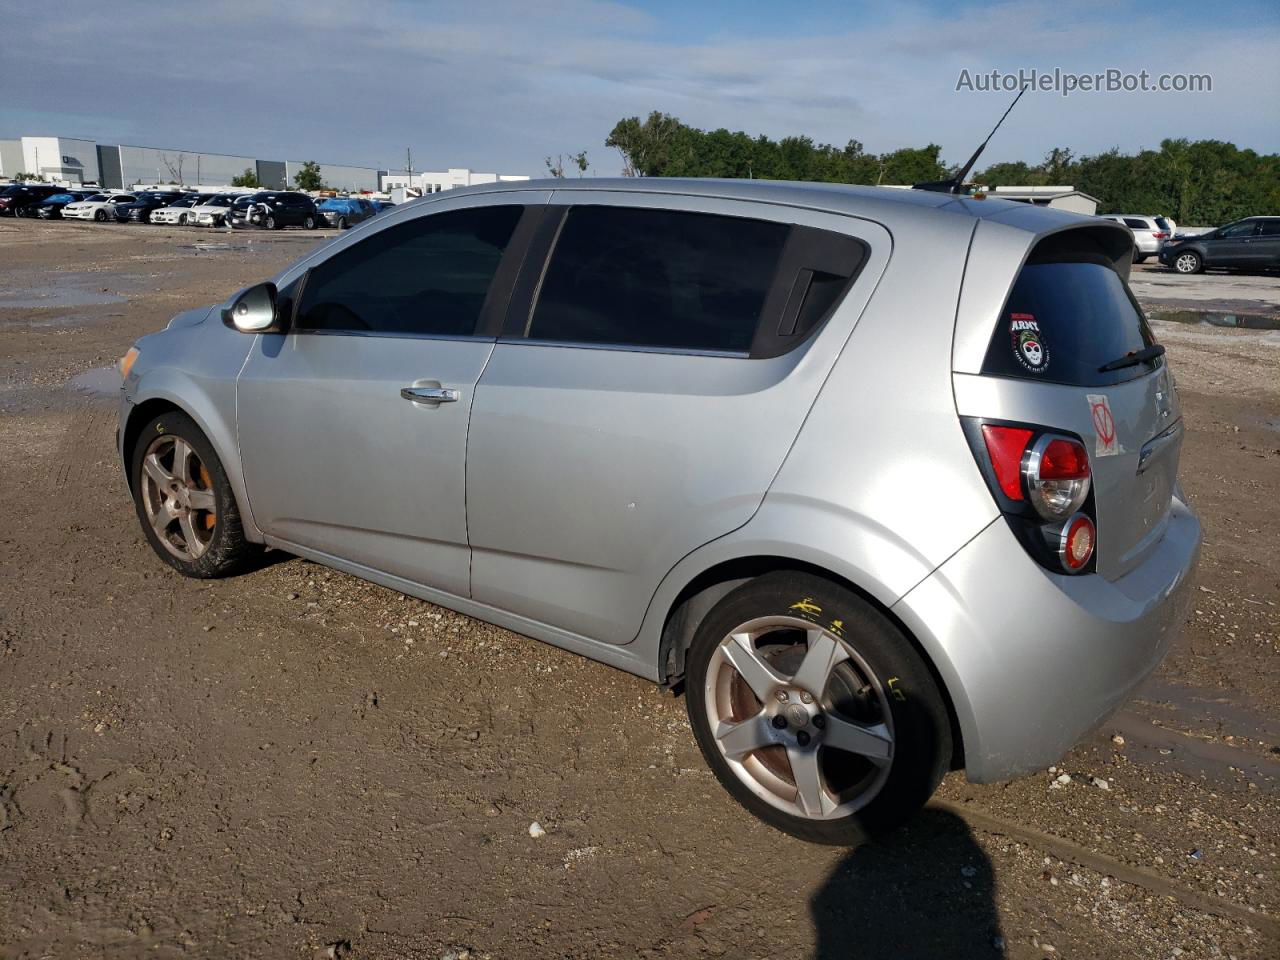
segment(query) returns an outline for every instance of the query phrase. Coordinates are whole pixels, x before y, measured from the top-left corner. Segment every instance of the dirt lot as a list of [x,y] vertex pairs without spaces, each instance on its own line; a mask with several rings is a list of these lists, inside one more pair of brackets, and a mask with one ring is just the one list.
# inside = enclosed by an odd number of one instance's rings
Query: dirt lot
[[[1207,532],[1190,640],[1128,708],[1049,771],[1017,782],[977,788],[952,774],[932,807],[897,837],[850,852],[800,844],[744,816],[701,763],[680,701],[633,677],[297,559],[279,557],[249,575],[210,584],[184,580],[155,559],[137,527],[112,450],[115,410],[107,364],[181,308],[212,301],[271,273],[322,239],[300,231],[266,235],[0,220],[0,957],[504,957],[1280,957],[1280,409],[1280,333],[1156,322],[1177,374],[1190,430],[1181,472]],[[1154,310],[1210,300],[1215,308],[1280,313],[1280,279],[1175,276],[1148,265],[1135,271],[1135,288]]]

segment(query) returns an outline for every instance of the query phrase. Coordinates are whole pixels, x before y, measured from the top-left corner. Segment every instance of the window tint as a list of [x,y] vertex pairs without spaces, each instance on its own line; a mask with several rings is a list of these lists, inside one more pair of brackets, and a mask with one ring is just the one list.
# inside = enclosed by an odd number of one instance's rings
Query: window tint
[[1146,230],[1150,229],[1150,225],[1145,220],[1137,218],[1124,218],[1125,225],[1136,230]]
[[298,319],[299,328],[409,334],[466,335],[473,334],[495,272],[523,209],[518,206],[495,206],[424,216],[374,234],[339,253],[312,270],[305,283]]
[[1155,222],[1159,229],[1167,232],[1170,228],[1170,222],[1165,218],[1159,216],[1155,218]]
[[1258,226],[1258,221],[1244,221],[1229,226],[1223,229],[1219,235],[1221,238],[1239,238],[1253,236],[1257,232]]
[[1265,220],[1261,222],[1260,235],[1272,237],[1280,236],[1280,219],[1274,219],[1272,220]]
[[785,224],[677,211],[581,206],[569,211],[543,282],[527,335],[534,339],[588,343],[743,352],[750,349],[763,304],[789,230]]
[[995,328],[983,367],[985,374],[1083,386],[1104,386],[1143,376],[1151,371],[1145,364],[1106,373],[1098,372],[1102,365],[1155,342],[1152,333],[1123,280],[1114,270],[1095,262],[1030,262],[1022,269]]

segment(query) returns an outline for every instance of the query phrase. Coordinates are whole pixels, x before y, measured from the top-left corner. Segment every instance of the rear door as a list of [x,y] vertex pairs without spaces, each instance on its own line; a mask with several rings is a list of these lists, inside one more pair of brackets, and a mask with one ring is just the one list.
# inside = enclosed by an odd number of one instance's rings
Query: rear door
[[548,209],[547,244],[555,243],[543,275],[541,259],[531,259],[527,297],[514,297],[507,327],[477,387],[468,451],[467,496],[474,599],[606,643],[633,639],[660,578],[688,552],[746,522],[761,503],[839,349],[888,255],[887,233],[861,221],[767,205],[674,196],[564,191]]
[[1113,580],[1134,568],[1160,540],[1170,511],[1183,434],[1180,408],[1165,358],[1105,372],[1101,367],[1156,342],[1144,316],[1121,274],[1084,239],[1074,246],[1069,235],[1056,235],[1025,263],[993,328],[980,376],[956,376],[957,407],[961,415],[1037,425],[1075,434],[1082,439],[1090,457],[1098,537],[1096,571]]

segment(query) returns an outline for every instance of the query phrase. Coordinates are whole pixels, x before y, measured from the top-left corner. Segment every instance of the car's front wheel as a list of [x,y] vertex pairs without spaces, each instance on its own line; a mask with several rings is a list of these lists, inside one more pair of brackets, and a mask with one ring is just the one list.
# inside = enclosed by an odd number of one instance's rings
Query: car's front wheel
[[94,217],[94,221],[101,223],[107,221],[107,216],[104,210],[99,209],[95,212]]
[[1174,268],[1178,273],[1187,275],[1199,273],[1203,268],[1203,261],[1200,255],[1194,251],[1187,250],[1177,254],[1173,262]]
[[235,497],[223,468],[210,442],[191,418],[176,410],[158,416],[143,428],[133,448],[130,461],[132,488],[137,515],[150,544],[161,558],[187,577],[210,578],[228,575],[244,567],[261,549],[245,539]]
[[720,782],[746,809],[770,824],[805,841],[849,845],[901,824],[929,799],[949,767],[953,750],[947,707],[930,672],[910,641],[883,613],[848,589],[809,574],[782,572],[755,578],[727,595],[702,621],[687,656],[687,708],[698,746]]
[[303,226],[308,230],[315,229],[317,225],[316,218],[311,215],[307,215],[303,222]]
[[272,215],[268,214],[263,222],[263,226],[267,229],[274,230],[278,228],[277,219]]
[[339,217],[336,226],[339,231],[346,230],[348,226],[348,222],[346,217]]

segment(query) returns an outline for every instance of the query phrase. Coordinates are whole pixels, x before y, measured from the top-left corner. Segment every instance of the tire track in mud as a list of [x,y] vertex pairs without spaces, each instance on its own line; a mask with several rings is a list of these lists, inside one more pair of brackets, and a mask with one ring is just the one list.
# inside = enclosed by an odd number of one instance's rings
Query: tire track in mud
[[1280,943],[1280,920],[1257,912],[1246,906],[1222,899],[1211,897],[1153,872],[1132,865],[1030,826],[1005,819],[973,805],[934,798],[927,806],[959,816],[976,831],[1017,841],[1060,859],[1097,872],[1156,895],[1174,899],[1187,908],[1228,920],[1243,923],[1275,942]]

